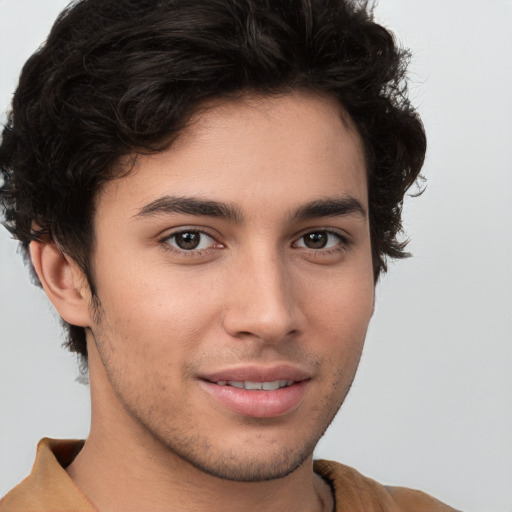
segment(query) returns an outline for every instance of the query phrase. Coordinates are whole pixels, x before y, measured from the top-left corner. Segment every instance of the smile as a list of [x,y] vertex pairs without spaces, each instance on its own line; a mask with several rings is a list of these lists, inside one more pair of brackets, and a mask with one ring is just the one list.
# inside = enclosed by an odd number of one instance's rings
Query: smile
[[253,390],[274,391],[278,389],[287,387],[292,385],[295,382],[292,380],[280,380],[264,382],[240,381],[223,381],[222,380],[214,383],[221,386],[230,386],[235,388],[249,390]]

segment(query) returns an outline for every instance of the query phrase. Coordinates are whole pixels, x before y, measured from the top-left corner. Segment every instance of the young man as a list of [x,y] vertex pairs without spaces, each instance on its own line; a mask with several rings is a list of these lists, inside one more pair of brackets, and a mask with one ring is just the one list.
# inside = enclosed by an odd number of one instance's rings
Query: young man
[[408,102],[403,81],[406,53],[396,47],[390,33],[373,22],[365,8],[348,1],[276,0],[188,0],[152,2],[140,0],[82,0],[60,15],[46,43],[25,65],[0,150],[5,225],[27,249],[37,278],[67,327],[69,348],[82,356],[89,369],[92,406],[91,432],[86,442],[42,440],[32,474],[0,502],[0,511],[260,510],[273,511],[447,511],[452,509],[417,491],[385,487],[338,463],[312,460],[313,449],[342,404],[354,377],[374,303],[374,286],[388,259],[405,257],[404,244],[397,240],[403,196],[421,172],[426,141],[420,120]]

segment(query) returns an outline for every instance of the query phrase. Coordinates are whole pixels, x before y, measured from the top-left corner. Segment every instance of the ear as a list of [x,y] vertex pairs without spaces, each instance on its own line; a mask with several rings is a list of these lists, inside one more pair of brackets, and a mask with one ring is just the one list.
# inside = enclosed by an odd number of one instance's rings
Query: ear
[[61,251],[52,240],[32,241],[29,247],[31,260],[42,286],[48,297],[63,320],[73,325],[87,327],[91,326],[91,315],[89,309],[91,294],[85,277],[75,262]]

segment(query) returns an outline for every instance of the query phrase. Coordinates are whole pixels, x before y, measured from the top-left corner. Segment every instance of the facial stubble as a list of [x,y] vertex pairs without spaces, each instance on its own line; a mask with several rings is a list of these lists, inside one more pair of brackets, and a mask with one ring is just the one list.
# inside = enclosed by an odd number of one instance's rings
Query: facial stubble
[[[286,427],[287,417],[273,419],[241,418],[236,421],[232,432],[224,431],[224,435],[236,436],[237,424],[245,431],[252,430],[253,447],[244,442],[243,448],[228,446],[216,446],[205,432],[192,429],[185,431],[174,423],[171,410],[163,412],[157,405],[148,405],[148,394],[166,393],[165,385],[154,380],[156,375],[147,371],[143,379],[133,379],[121,368],[116,368],[113,361],[118,357],[108,335],[113,331],[99,302],[95,305],[97,325],[91,333],[108,380],[116,397],[128,415],[144,433],[171,456],[209,475],[225,480],[243,482],[261,482],[285,477],[296,470],[311,457],[315,447],[336,415],[350,388],[355,373],[349,377],[340,394],[340,387],[348,378],[339,368],[331,379],[330,391],[320,398],[307,416],[310,425],[304,430],[304,434],[290,446],[284,446],[277,440],[265,444],[271,446],[262,459],[258,441],[264,438],[269,429]],[[198,412],[191,404],[180,408],[181,424],[195,425]],[[144,386],[142,391],[140,383],[151,383],[152,390]],[[190,418],[183,418],[184,414],[188,414]],[[157,403],[165,400],[159,399]]]

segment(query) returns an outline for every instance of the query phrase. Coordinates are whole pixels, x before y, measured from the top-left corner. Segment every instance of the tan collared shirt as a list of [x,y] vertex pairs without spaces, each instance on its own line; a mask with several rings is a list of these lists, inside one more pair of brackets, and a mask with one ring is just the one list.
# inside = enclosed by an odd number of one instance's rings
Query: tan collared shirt
[[[95,508],[76,486],[65,470],[83,446],[83,441],[68,440],[64,441],[45,438],[38,445],[36,460],[31,474],[0,501],[0,512],[95,512]],[[373,480],[365,477],[353,469],[335,462],[319,460],[315,462],[314,471],[332,486],[336,512],[456,512],[451,508],[421,492],[403,488],[382,486]]]

